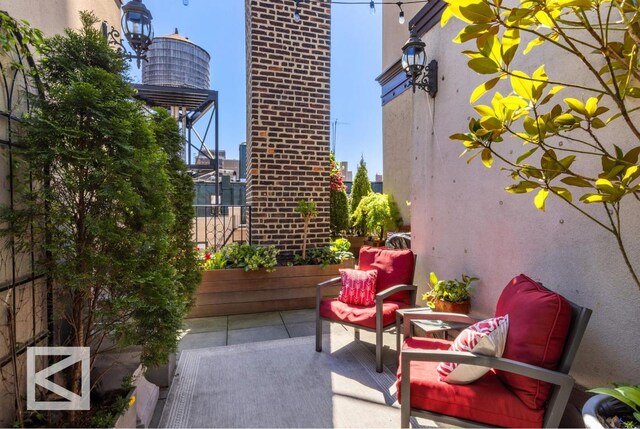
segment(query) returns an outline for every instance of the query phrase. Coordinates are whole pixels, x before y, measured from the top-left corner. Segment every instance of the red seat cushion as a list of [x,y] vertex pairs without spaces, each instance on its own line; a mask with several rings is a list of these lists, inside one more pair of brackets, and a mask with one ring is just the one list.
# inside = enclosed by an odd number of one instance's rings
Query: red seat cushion
[[[509,331],[503,357],[552,370],[556,369],[564,348],[566,338],[571,321],[571,307],[567,300],[557,293],[548,290],[525,275],[521,274],[513,279],[504,289],[498,301],[495,316],[509,315]],[[497,371],[499,378],[528,406],[534,409],[542,408],[550,393],[550,384],[519,375],[502,371]]]
[[[350,323],[373,329],[375,329],[375,325],[376,309],[375,305],[369,306],[363,306],[353,305],[342,302],[336,298],[322,300],[320,304],[320,316],[332,320]],[[395,314],[397,309],[407,307],[403,302],[383,301],[383,326],[387,326],[395,323]]]
[[[509,389],[501,382],[496,373],[492,370],[473,383],[464,385],[451,384],[441,381],[436,370],[439,362],[421,362],[413,361],[411,365],[411,379],[410,383],[411,407],[486,424],[493,426],[514,427],[542,427],[544,411],[530,409]],[[406,340],[403,349],[407,348],[437,350],[448,350],[452,342],[444,340],[412,337]],[[398,370],[397,392],[400,401],[401,366]]]
[[[414,271],[414,256],[412,251],[408,249],[391,249],[380,247],[363,246],[360,250],[358,264],[358,268],[362,270],[377,269],[378,275],[376,286],[376,293],[383,291],[392,286],[403,284],[412,284]],[[410,304],[410,294],[407,290],[392,295],[389,299]]]

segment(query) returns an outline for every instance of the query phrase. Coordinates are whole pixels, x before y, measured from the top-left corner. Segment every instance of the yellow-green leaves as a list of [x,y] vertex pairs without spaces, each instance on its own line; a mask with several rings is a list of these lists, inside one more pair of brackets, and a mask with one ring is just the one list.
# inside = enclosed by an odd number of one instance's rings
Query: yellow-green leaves
[[503,75],[499,76],[481,84],[475,88],[471,95],[470,99],[470,103],[473,103],[479,99],[483,95],[488,91],[492,89],[498,82],[501,79],[507,75]]
[[441,21],[441,25],[443,26],[454,16],[461,20],[470,24],[474,24],[487,23],[495,19],[495,15],[494,11],[487,2],[480,0],[447,0],[448,6],[442,16]]
[[540,189],[535,198],[534,199],[534,204],[536,208],[542,211],[545,211],[545,203],[547,198],[550,192],[546,189]]
[[493,161],[493,156],[490,150],[491,149],[486,148],[482,150],[481,157],[482,162],[487,168],[491,168]]
[[519,46],[520,40],[520,32],[518,28],[509,28],[505,30],[502,40],[502,58],[507,67],[511,62]]
[[480,74],[491,74],[501,71],[500,66],[496,62],[489,58],[484,57],[482,58],[477,58],[471,59],[468,63],[468,67]]
[[527,74],[520,71],[513,71],[511,77],[511,84],[515,93],[521,97],[528,101],[532,101],[533,97],[533,84],[530,77]]

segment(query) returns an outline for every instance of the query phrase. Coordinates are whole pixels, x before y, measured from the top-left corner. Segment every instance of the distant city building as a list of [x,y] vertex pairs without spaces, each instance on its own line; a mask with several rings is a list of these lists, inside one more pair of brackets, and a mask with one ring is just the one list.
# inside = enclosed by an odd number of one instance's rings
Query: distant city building
[[[378,193],[383,193],[383,182],[381,181],[371,181],[370,184],[371,182],[372,191]],[[353,182],[351,181],[346,181],[342,182],[345,184],[347,194],[350,195],[351,193],[352,186]]]
[[246,142],[244,142],[240,144],[239,149],[239,179],[241,180],[246,179],[247,165],[246,146]]
[[348,162],[344,161],[340,163],[340,169],[343,175],[343,180],[345,181],[352,182],[353,180],[353,175],[352,171],[349,171],[348,166]]
[[376,174],[375,177],[375,182],[382,182],[383,180],[383,178],[382,174]]

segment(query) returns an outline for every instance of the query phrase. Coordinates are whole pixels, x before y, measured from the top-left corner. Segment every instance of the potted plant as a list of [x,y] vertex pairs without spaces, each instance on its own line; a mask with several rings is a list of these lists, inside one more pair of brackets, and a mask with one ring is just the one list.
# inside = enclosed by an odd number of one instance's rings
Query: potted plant
[[369,237],[369,241],[365,241],[365,244],[377,246],[383,246],[385,239],[385,231],[396,228],[402,221],[397,207],[388,194],[372,193],[365,196],[360,202],[353,214],[353,220],[354,224],[359,224],[363,223]]
[[463,273],[460,280],[454,279],[439,280],[434,272],[430,272],[430,278],[431,290],[424,294],[422,298],[433,311],[468,314],[470,310],[470,298],[471,283],[480,279],[468,276]]
[[635,428],[640,427],[640,385],[618,385],[613,388],[597,388],[588,391],[598,394],[587,401],[583,407],[582,412],[584,424],[587,429],[597,428],[616,427]]
[[316,203],[312,200],[307,201],[303,200],[300,200],[295,210],[298,213],[302,216],[304,224],[303,227],[303,241],[302,254],[304,259],[306,256],[306,250],[308,238],[308,234],[309,226],[311,221],[317,214],[317,207]]

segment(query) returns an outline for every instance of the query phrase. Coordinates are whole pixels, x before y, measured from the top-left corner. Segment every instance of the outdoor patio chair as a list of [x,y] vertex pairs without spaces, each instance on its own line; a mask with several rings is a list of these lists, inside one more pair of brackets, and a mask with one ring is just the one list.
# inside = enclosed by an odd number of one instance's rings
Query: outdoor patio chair
[[[411,319],[442,320],[472,324],[477,321],[465,315],[446,313],[406,315],[404,331],[405,338],[398,375],[397,387],[401,404],[401,427],[409,427],[411,415],[449,424],[466,427],[558,427],[575,381],[568,374],[591,315],[591,310],[574,304],[521,274],[513,279],[502,292],[496,307],[495,317],[509,315],[505,349],[501,358],[484,356],[468,352],[448,351],[452,341],[411,337]],[[484,376],[469,384],[449,384],[441,380],[437,370],[438,362],[451,362],[491,368]]]
[[382,365],[383,331],[395,325],[395,314],[397,309],[415,306],[417,286],[413,285],[413,281],[415,266],[415,256],[410,249],[392,249],[364,246],[359,253],[358,270],[370,270],[374,268],[377,272],[375,305],[363,306],[347,304],[335,298],[323,298],[323,289],[332,285],[340,284],[342,278],[338,277],[316,285],[316,352],[322,352],[322,345],[323,321],[336,322],[355,328],[357,339],[359,329],[376,332],[376,372],[382,372]]

